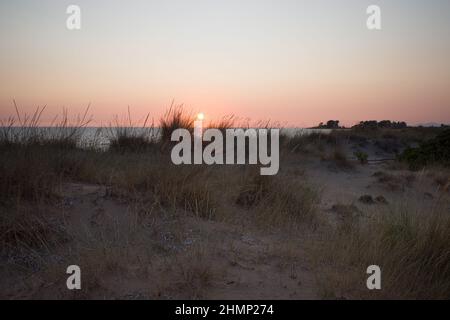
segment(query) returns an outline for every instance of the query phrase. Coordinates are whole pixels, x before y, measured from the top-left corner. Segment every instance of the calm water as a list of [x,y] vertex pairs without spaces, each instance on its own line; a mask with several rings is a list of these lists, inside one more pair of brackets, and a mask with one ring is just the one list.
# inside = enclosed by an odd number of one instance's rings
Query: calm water
[[[76,135],[79,139],[81,146],[89,146],[103,148],[107,148],[111,138],[117,135],[117,128],[99,127],[90,127],[78,129],[68,128],[45,127],[31,128],[20,128],[16,127],[10,128],[0,127],[0,134],[3,135],[15,136],[19,138],[35,134],[51,137],[66,137],[70,135]],[[280,132],[288,136],[303,135],[307,135],[313,133],[318,133],[327,134],[331,132],[331,129],[319,129],[297,128],[282,128]],[[159,128],[128,127],[119,129],[127,132],[133,135],[141,135],[141,134],[150,138],[159,138]]]

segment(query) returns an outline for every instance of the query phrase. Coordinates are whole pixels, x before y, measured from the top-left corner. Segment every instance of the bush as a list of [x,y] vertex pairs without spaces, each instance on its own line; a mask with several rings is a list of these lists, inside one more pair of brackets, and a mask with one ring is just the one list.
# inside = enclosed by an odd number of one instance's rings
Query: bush
[[409,165],[410,169],[415,170],[422,168],[427,165],[437,164],[449,167],[450,165],[450,130],[447,129],[434,138],[421,144],[418,148],[408,148],[399,156],[399,160],[405,162]]
[[362,151],[358,151],[354,152],[354,154],[355,156],[361,164],[367,164],[368,162],[368,154]]

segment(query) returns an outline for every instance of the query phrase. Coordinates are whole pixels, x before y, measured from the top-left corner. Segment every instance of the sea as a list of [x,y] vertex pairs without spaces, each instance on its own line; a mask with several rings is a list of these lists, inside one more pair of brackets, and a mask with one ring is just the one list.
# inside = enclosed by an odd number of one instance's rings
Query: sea
[[[79,142],[81,147],[91,147],[103,149],[108,149],[111,139],[115,137],[120,133],[126,132],[130,135],[141,136],[156,139],[160,136],[160,128],[128,127],[69,127],[0,127],[0,138],[19,139],[25,139],[31,136],[36,136],[61,138],[75,136]],[[284,135],[291,137],[305,135],[309,135],[313,133],[329,134],[332,130],[328,129],[298,128],[280,128],[280,135]]]

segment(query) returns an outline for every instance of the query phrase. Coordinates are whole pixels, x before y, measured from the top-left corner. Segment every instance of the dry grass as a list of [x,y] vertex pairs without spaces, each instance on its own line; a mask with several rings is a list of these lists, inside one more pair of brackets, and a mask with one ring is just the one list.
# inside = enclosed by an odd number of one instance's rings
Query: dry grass
[[128,107],[128,118],[121,122],[118,117],[110,125],[107,129],[107,134],[109,142],[109,151],[122,153],[145,152],[155,151],[158,142],[157,131],[152,120],[150,124],[149,119],[150,115],[148,114],[142,123],[136,123],[132,121],[130,110]]
[[221,120],[216,121],[212,121],[208,124],[207,128],[212,128],[220,130],[223,132],[227,129],[231,129],[235,127],[236,125],[237,118],[233,115],[228,115],[230,116],[225,116],[220,119]]
[[343,170],[351,170],[355,168],[354,163],[351,162],[343,150],[341,146],[337,146],[330,152],[332,153],[327,153],[322,156],[322,160],[327,162],[330,164],[330,168],[338,169]]
[[[318,271],[318,276],[324,298],[346,298],[431,299],[448,299],[450,295],[450,250],[448,244],[450,240],[450,216],[444,203],[437,203],[431,208],[422,208],[414,204],[403,204],[392,206],[384,211],[378,211],[368,220],[355,221],[347,219],[345,227],[338,228],[323,240],[323,244],[315,254]],[[366,269],[371,264],[379,265],[382,271],[382,291],[368,291],[364,285],[367,278]]]
[[162,143],[165,144],[170,143],[171,139],[172,132],[177,129],[186,129],[192,131],[193,129],[195,118],[192,113],[188,112],[184,109],[183,105],[176,105],[172,102],[171,106],[161,119],[159,123],[160,137]]
[[261,176],[251,170],[244,178],[239,194],[236,199],[236,203],[246,209],[253,213],[257,224],[264,227],[297,227],[300,225],[306,225],[313,226],[318,222],[317,211],[317,205],[319,201],[319,192],[304,182],[286,175],[266,176]]
[[281,140],[280,144],[282,148],[287,150],[288,152],[293,153],[305,154],[320,155],[328,149],[336,146],[337,142],[336,137],[330,134],[314,133],[308,134],[297,134],[293,136],[282,135],[280,138]]
[[[145,119],[139,131],[128,113],[128,123],[117,121],[110,126],[110,149],[83,148],[81,139],[87,120],[87,112],[71,125],[66,113],[54,132],[42,130],[38,125],[43,109],[39,109],[30,117],[16,113],[20,127],[14,127],[15,119],[11,117],[0,130],[0,240],[2,259],[7,257],[9,262],[1,267],[2,273],[12,279],[25,279],[17,285],[23,292],[9,292],[15,284],[9,282],[2,296],[69,298],[116,298],[128,290],[140,290],[131,297],[177,298],[204,298],[222,270],[212,263],[218,258],[207,237],[201,237],[193,246],[192,225],[187,228],[184,224],[187,219],[194,219],[196,224],[228,221],[228,230],[239,230],[250,225],[257,230],[279,232],[288,237],[306,226],[309,232],[316,232],[323,223],[319,210],[320,192],[305,180],[282,169],[277,176],[260,176],[258,167],[238,166],[174,166],[165,147],[176,128],[192,129],[194,118],[179,106],[172,106],[160,122],[160,132],[155,136],[155,127]],[[325,235],[327,240],[316,253],[325,297],[447,298],[450,287],[448,246],[450,225],[447,212],[437,205],[426,214],[418,208],[391,207],[390,212],[378,212],[371,220],[362,220],[360,212],[355,206],[337,205],[331,209],[339,216],[338,227]],[[95,215],[78,224],[62,219],[70,217],[61,204],[66,198],[62,191],[65,183],[74,181],[101,185],[107,191],[98,199],[85,198],[81,208],[87,203],[107,202],[117,210],[96,211]],[[336,136],[315,134],[286,139],[282,145],[290,153],[306,151],[315,154],[330,153],[323,159],[342,170],[354,167],[346,157]],[[382,266],[384,290],[374,296],[364,290],[365,269],[370,263]],[[83,291],[78,293],[68,292],[65,288],[65,268],[71,264],[79,264],[83,271]],[[303,257],[292,244],[278,251],[281,266],[295,265]],[[382,173],[375,176],[380,183],[389,187],[413,182],[409,177]],[[209,126],[223,130],[235,125],[235,117],[227,117]],[[448,187],[448,180],[436,175],[433,180],[443,189]],[[270,123],[261,123],[260,127],[268,127]]]
[[[77,171],[79,157],[74,157],[78,152],[81,142],[81,138],[86,127],[90,121],[88,117],[89,106],[82,116],[78,116],[75,121],[71,122],[66,110],[64,111],[61,120],[54,119],[51,128],[39,127],[40,118],[45,108],[37,108],[33,115],[21,114],[16,105],[17,118],[11,118],[0,126],[0,151],[2,155],[0,159],[0,204],[6,205],[19,204],[24,200],[38,202],[44,202],[54,197],[55,191],[61,183],[61,179]],[[17,120],[19,127],[14,126]]]
[[219,275],[220,271],[214,269],[211,264],[212,259],[211,255],[213,250],[202,245],[196,245],[187,252],[176,257],[175,258],[173,272],[174,272],[174,276],[172,280],[178,289],[181,289],[183,293],[183,298],[188,299],[198,299],[205,298],[205,292],[212,283],[215,278]]
[[377,180],[378,184],[382,185],[385,188],[390,191],[403,191],[407,188],[412,186],[416,178],[416,176],[412,173],[395,173],[395,174],[382,171],[376,171],[373,175]]
[[0,217],[0,237],[1,253],[9,256],[18,251],[28,251],[43,250],[46,252],[50,252],[52,248],[68,240],[68,236],[65,229],[58,220],[50,219],[45,213],[44,208],[23,206],[14,210],[2,211]]
[[450,191],[450,171],[448,168],[440,166],[429,166],[425,168],[424,167],[423,173],[432,180],[434,186],[435,185],[438,189],[438,190],[445,193]]
[[52,146],[65,149],[73,149],[80,145],[80,141],[84,131],[93,118],[88,117],[90,106],[87,107],[82,115],[77,115],[74,120],[70,120],[68,112],[65,108],[60,117],[56,116],[52,121],[49,127],[41,127],[40,123],[45,107],[37,107],[33,114],[29,115],[25,113],[22,115],[18,107],[14,101],[16,117],[10,117],[5,121],[0,121],[0,146],[4,147],[13,145],[28,146],[34,145],[43,146]]

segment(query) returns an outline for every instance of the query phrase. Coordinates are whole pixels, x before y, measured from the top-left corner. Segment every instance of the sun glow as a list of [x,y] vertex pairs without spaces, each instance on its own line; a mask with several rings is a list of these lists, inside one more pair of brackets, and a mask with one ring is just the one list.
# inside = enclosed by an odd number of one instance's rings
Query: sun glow
[[200,120],[204,120],[204,114],[201,112],[197,114],[197,119]]

